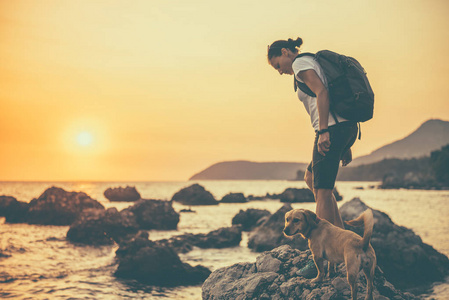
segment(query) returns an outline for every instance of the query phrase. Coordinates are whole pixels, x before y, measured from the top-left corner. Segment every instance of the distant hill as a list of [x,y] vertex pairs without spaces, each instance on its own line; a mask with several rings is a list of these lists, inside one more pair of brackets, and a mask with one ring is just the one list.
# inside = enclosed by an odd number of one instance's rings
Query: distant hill
[[297,170],[303,170],[308,166],[304,163],[274,162],[261,162],[239,161],[230,161],[228,162],[221,162],[213,165],[191,177],[189,180],[290,180],[294,180],[297,176]]
[[[438,150],[445,145],[449,144],[449,122],[435,119],[432,119],[425,122],[416,130],[405,138],[384,146],[374,151],[368,155],[355,158],[351,164],[345,168],[341,168],[341,173],[338,179],[343,180],[379,180],[379,176],[385,172],[381,169],[391,167],[388,162],[396,161],[388,159],[402,159],[409,160],[415,158],[421,158],[425,156],[430,156],[431,151]],[[221,162],[213,165],[191,177],[190,180],[279,180],[302,179],[303,175],[298,173],[305,170],[308,163],[280,162],[261,162],[239,161],[231,161],[227,162]],[[411,167],[415,162],[412,160],[404,164],[398,163],[404,170]],[[365,168],[355,168],[361,166],[381,162],[384,162]]]
[[[401,159],[393,158],[384,160],[370,164],[356,166],[354,167],[348,167],[340,168],[337,178],[340,181],[382,181],[385,175],[391,174],[403,178],[408,173],[422,174],[424,176],[428,177],[431,172],[429,157],[421,157],[423,158]],[[298,178],[299,180],[303,178]]]
[[350,166],[353,167],[364,164],[368,164],[391,158],[408,159],[429,156],[432,151],[436,150],[449,143],[449,122],[440,120],[433,119],[425,122],[415,131],[406,137],[402,139],[382,147],[372,152],[371,154],[354,159]]

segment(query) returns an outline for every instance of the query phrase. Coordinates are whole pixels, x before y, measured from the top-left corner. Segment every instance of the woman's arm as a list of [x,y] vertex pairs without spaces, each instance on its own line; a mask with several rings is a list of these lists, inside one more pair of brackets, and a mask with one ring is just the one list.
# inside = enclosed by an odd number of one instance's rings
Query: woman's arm
[[[301,71],[298,75],[301,79],[314,93],[317,97],[317,104],[319,120],[319,130],[328,129],[329,107],[329,99],[328,92],[326,88],[317,74],[315,70],[309,69],[310,70]],[[321,155],[325,156],[325,152],[329,151],[330,143],[330,139],[329,132],[324,132],[326,133],[320,134],[317,145],[318,145],[318,151]]]

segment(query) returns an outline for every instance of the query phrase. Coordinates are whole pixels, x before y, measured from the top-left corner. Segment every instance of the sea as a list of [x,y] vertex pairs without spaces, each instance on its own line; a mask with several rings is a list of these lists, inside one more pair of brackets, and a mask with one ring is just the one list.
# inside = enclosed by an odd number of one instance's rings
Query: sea
[[[144,285],[132,280],[123,280],[115,278],[113,274],[117,267],[115,252],[119,246],[103,246],[99,247],[75,245],[65,239],[69,226],[48,226],[21,224],[7,224],[0,218],[0,250],[12,256],[0,258],[0,298],[9,299],[201,299],[201,286],[166,288]],[[449,191],[425,190],[388,190],[376,189],[380,182],[337,182],[336,186],[343,199],[338,205],[341,205],[357,196],[370,207],[387,213],[396,224],[412,229],[423,241],[449,257]],[[0,195],[14,196],[17,200],[28,202],[38,197],[49,187],[60,187],[68,191],[83,191],[107,207],[115,207],[120,211],[133,203],[110,202],[102,195],[107,188],[135,186],[143,199],[170,200],[178,190],[196,183],[202,185],[218,200],[230,192],[256,196],[281,193],[287,188],[306,188],[304,181],[184,181],[180,182],[0,182]],[[207,233],[218,228],[231,226],[231,220],[239,211],[251,208],[266,209],[273,213],[283,205],[277,200],[264,200],[238,204],[221,204],[217,206],[193,206],[194,213],[181,213],[178,229],[170,231],[149,231],[150,239],[157,240],[185,233]],[[183,261],[192,265],[202,265],[214,270],[240,262],[254,262],[259,254],[247,248],[248,234],[244,233],[239,247],[220,249],[196,249],[180,256]],[[444,282],[436,283],[427,294],[419,295],[423,299],[449,299],[449,278]],[[292,207],[315,210],[315,203],[294,203]],[[174,208],[177,212],[186,207],[174,202]]]

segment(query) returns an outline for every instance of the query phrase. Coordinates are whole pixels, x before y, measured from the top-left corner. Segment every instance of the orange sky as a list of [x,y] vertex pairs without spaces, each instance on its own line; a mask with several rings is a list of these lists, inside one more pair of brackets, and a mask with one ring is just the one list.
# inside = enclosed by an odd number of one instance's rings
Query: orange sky
[[[281,76],[267,64],[266,46],[277,39],[303,37],[303,52],[329,49],[355,57],[365,66],[376,95],[374,119],[362,125],[363,138],[353,147],[355,156],[365,155],[381,146],[406,136],[430,118],[449,120],[449,17],[449,2],[444,0],[320,1],[212,1],[160,1],[96,0],[58,1],[0,1],[0,180],[184,180],[215,162],[230,160],[309,162],[311,156],[313,133],[308,116],[293,91],[291,76]],[[81,132],[86,132],[92,137],[92,144],[82,146],[77,139]]]

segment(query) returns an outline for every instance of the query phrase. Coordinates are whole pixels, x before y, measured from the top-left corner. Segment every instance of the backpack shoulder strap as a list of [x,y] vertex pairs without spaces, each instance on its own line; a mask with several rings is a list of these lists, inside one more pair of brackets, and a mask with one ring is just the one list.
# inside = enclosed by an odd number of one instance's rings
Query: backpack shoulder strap
[[[296,79],[296,75],[294,73],[294,86],[295,92],[296,92],[298,88],[306,94],[312,97],[316,97],[316,95],[305,83],[301,82]],[[298,55],[294,58],[292,63],[298,58],[305,56],[310,56],[316,58],[318,55],[329,54],[327,53],[336,54],[332,52],[327,50],[325,50],[317,52],[317,54],[309,53],[302,53]],[[329,107],[329,110],[332,116],[337,124],[339,123],[338,119],[333,110]]]
[[[295,92],[296,92],[298,88],[302,91],[308,95],[312,97],[316,97],[316,95],[310,89],[306,84],[301,82],[296,79],[296,74],[294,74],[294,88]],[[298,55],[293,59],[292,63],[298,58],[302,57],[307,56],[315,57],[315,54],[311,53],[302,53]]]

